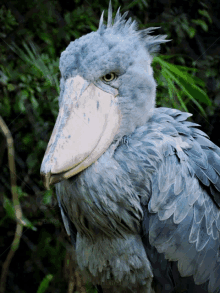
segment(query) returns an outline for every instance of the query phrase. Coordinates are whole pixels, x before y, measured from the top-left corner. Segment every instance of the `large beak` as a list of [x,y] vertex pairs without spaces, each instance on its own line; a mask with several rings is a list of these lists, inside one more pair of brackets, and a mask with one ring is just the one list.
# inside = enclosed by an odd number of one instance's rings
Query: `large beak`
[[50,185],[69,178],[85,169],[97,160],[109,147],[119,129],[121,118],[120,112],[117,106],[117,89],[114,95],[100,89],[90,82],[90,84],[80,76],[73,77],[75,78],[70,78],[66,81],[64,93],[56,123],[46,150],[41,167],[41,174],[46,188],[49,189]]

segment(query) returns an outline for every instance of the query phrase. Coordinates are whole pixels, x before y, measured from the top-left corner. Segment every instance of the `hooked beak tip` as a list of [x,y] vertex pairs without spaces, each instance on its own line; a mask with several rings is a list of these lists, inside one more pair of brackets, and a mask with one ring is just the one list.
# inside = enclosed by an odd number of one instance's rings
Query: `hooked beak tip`
[[51,172],[47,173],[48,174],[41,173],[41,177],[45,188],[48,190],[50,190],[50,184]]
[[63,172],[59,174],[51,174],[51,171],[47,173],[41,172],[41,176],[44,186],[47,190],[50,190],[51,186],[62,181],[66,179],[64,176],[65,172]]

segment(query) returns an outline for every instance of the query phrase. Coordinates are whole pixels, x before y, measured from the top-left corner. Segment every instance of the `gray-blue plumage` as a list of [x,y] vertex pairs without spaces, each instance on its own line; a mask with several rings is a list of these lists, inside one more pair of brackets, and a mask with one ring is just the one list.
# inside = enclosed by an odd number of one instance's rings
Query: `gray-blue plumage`
[[[60,63],[61,79],[61,91],[59,101],[61,105],[65,80],[78,74],[86,80],[102,87],[110,94],[114,88],[118,90],[118,106],[122,114],[121,126],[110,147],[97,161],[85,170],[71,178],[56,184],[57,195],[67,233],[71,235],[76,247],[78,264],[86,276],[95,284],[120,287],[134,292],[138,286],[147,285],[153,276],[154,292],[220,292],[220,149],[210,141],[205,133],[198,129],[196,124],[185,120],[192,115],[168,108],[155,108],[156,85],[151,67],[152,53],[156,52],[160,43],[166,42],[165,36],[152,37],[148,35],[153,29],[137,31],[137,22],[125,21],[126,14],[122,17],[118,11],[112,26],[112,14],[110,5],[107,28],[103,23],[103,13],[100,22],[99,29],[71,43],[61,55]],[[100,77],[111,72],[115,72],[118,78],[109,85],[100,85]]]

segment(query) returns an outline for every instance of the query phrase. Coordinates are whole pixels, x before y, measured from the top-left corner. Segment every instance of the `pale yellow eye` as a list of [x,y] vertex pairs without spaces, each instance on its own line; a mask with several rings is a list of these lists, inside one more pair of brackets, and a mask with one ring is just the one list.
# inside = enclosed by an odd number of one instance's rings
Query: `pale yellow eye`
[[102,79],[106,82],[110,82],[116,78],[116,77],[115,73],[109,73],[102,77]]

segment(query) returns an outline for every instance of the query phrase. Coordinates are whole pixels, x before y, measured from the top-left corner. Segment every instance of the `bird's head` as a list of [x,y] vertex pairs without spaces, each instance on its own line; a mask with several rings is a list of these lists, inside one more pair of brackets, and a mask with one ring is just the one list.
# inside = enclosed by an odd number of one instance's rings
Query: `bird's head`
[[107,27],[103,21],[103,12],[100,21],[98,30],[82,37],[71,43],[61,55],[60,62],[60,68],[61,74],[59,104],[59,114],[44,157],[41,168],[41,173],[44,179],[44,183],[47,188],[52,184],[68,178],[80,172],[96,161],[109,147],[112,143],[133,132],[137,127],[145,124],[152,115],[155,105],[156,85],[151,64],[153,58],[152,54],[158,51],[160,43],[167,42],[166,36],[148,36],[156,28],[149,28],[138,32],[136,20],[132,22],[131,18],[125,21],[126,13],[121,17],[119,8],[113,22],[111,2],[109,5]]

